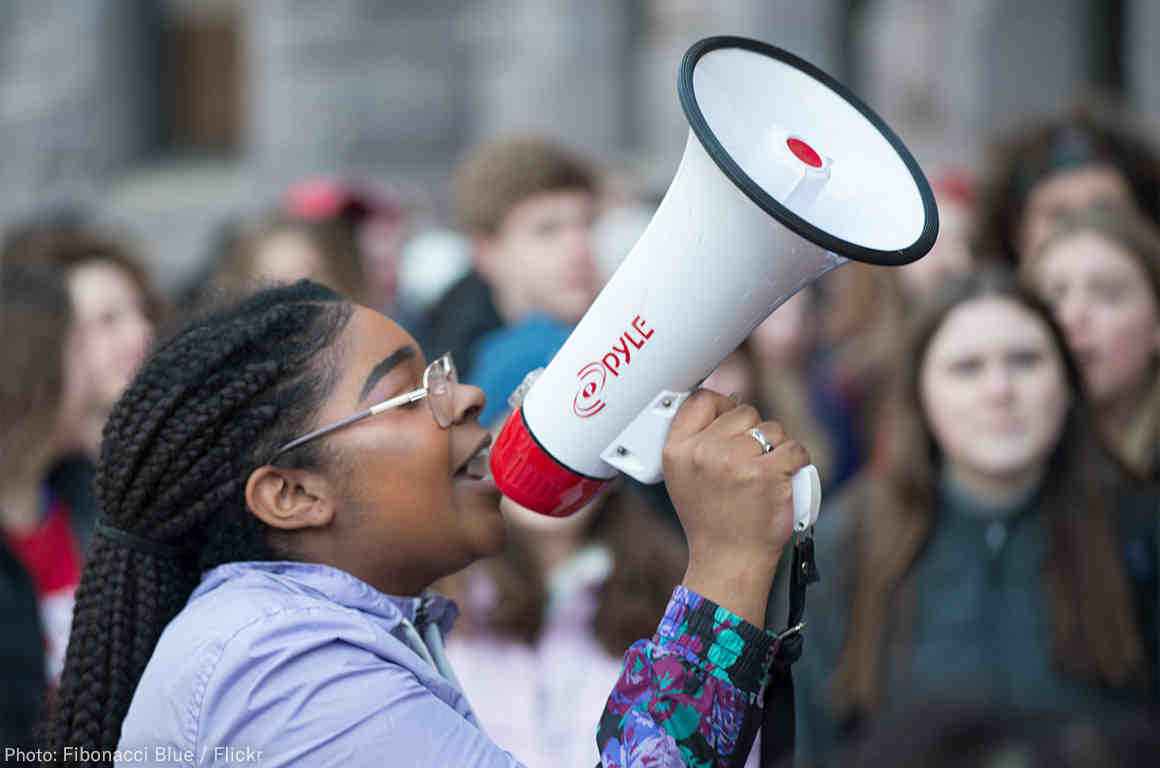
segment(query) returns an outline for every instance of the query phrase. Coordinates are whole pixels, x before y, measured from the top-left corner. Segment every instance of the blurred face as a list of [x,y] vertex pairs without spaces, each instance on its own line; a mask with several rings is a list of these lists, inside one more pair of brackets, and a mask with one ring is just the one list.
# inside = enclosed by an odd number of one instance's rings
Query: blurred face
[[87,401],[92,408],[106,410],[117,400],[128,385],[144,358],[153,337],[153,328],[145,313],[145,301],[136,284],[124,270],[110,262],[94,262],[77,267],[70,272],[68,282],[75,313],[75,328],[66,349],[66,402]]
[[1104,165],[1094,165],[1054,173],[1034,186],[1027,200],[1026,206],[1016,238],[1021,258],[1038,250],[1061,218],[1073,212],[1098,205],[1134,205],[1131,190],[1124,178],[1115,168]]
[[[498,509],[499,494],[490,478],[475,480],[467,472],[469,462],[474,474],[484,461],[491,436],[476,421],[485,397],[480,389],[461,384],[454,386],[454,421],[447,430],[437,426],[426,399],[374,416],[325,438],[338,458],[339,508],[335,518],[343,556],[360,565],[350,571],[389,574],[428,569],[430,580],[454,572],[477,558],[499,552],[504,542],[504,525]],[[342,375],[317,418],[318,426],[331,423],[386,399],[420,387],[426,363],[413,338],[392,321],[368,308],[358,307],[342,336]]]
[[292,283],[300,279],[307,278],[329,285],[334,285],[332,276],[327,268],[323,257],[307,238],[296,232],[282,232],[263,239],[254,253],[252,267],[254,279],[263,282]]
[[963,303],[950,312],[932,338],[920,371],[920,398],[932,435],[953,475],[981,488],[1037,480],[1060,436],[1070,399],[1063,366],[1046,325],[1029,311],[1011,299],[983,298]]
[[505,296],[512,312],[517,315],[540,310],[565,323],[575,323],[581,318],[597,294],[600,286],[593,252],[592,231],[596,205],[591,194],[582,190],[569,190],[541,194],[522,201],[509,212],[498,231],[479,243],[481,267],[492,285]]
[[967,272],[971,266],[971,258],[968,244],[970,209],[963,204],[941,198],[938,202],[939,229],[936,243],[928,254],[919,260],[898,268],[898,274],[903,288],[912,299],[921,301],[932,294],[941,284],[954,276]]
[[1032,271],[1033,279],[1067,334],[1069,345],[1082,368],[1090,396],[1098,406],[1115,403],[1126,397],[1134,397],[1151,382],[1160,345],[1160,311],[1148,277],[1138,260],[1118,245],[1093,232],[1079,233],[1053,244],[1035,260]]
[[815,321],[813,296],[811,290],[802,290],[783,303],[774,313],[755,328],[750,339],[755,355],[765,368],[800,366],[808,356],[815,338]]
[[363,261],[364,273],[369,281],[376,308],[385,311],[392,307],[396,299],[398,288],[398,273],[401,260],[401,252],[407,236],[407,228],[395,220],[386,220],[379,218],[369,220],[359,231],[359,246]]
[[727,394],[736,394],[741,402],[752,402],[757,396],[756,374],[747,356],[740,351],[734,351],[718,366],[702,384],[703,387]]

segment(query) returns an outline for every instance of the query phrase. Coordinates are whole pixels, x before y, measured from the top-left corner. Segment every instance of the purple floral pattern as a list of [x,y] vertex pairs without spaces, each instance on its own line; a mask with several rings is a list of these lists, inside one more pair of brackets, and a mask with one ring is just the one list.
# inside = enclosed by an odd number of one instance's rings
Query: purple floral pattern
[[633,644],[625,654],[621,676],[611,694],[596,734],[603,768],[668,768],[672,766],[708,767],[731,764],[736,754],[752,746],[752,728],[745,739],[742,734],[746,716],[756,710],[766,677],[773,645],[773,635],[749,624],[735,614],[678,585],[654,638]]

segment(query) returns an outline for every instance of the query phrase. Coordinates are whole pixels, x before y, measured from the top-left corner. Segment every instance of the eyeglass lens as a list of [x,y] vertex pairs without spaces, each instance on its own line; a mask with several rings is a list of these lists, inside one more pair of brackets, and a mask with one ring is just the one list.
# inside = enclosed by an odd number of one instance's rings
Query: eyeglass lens
[[440,427],[445,428],[450,426],[454,419],[454,385],[458,382],[457,371],[449,355],[444,355],[429,366],[426,376],[426,385],[428,393],[428,398],[435,420]]

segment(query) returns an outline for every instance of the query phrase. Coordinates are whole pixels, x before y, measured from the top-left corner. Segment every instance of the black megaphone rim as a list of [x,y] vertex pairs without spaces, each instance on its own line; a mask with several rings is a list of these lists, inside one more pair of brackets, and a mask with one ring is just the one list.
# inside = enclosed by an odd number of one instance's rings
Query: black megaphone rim
[[[875,265],[896,266],[916,261],[931,250],[938,233],[938,215],[933,193],[925,176],[905,144],[873,110],[842,84],[817,67],[785,50],[756,40],[735,36],[713,36],[694,43],[684,55],[678,75],[678,96],[691,128],[712,160],[745,195],[784,226],[828,251],[858,261]],[[883,250],[866,247],[835,236],[811,224],[774,199],[741,168],[719,141],[704,116],[697,102],[693,82],[694,68],[703,55],[724,48],[737,48],[764,55],[782,62],[806,74],[844,99],[874,126],[901,158],[919,191],[923,206],[924,220],[923,230],[914,242],[902,249]]]

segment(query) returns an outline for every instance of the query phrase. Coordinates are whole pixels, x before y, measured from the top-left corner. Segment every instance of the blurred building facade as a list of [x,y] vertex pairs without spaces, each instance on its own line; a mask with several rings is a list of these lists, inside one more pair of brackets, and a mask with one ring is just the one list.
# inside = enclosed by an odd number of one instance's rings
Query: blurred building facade
[[45,203],[75,198],[92,202],[141,233],[166,286],[190,271],[210,230],[223,214],[260,208],[287,182],[309,173],[349,173],[385,181],[436,212],[444,210],[449,169],[472,143],[506,131],[549,133],[661,191],[675,168],[688,131],[675,94],[675,71],[688,44],[709,34],[737,34],[763,39],[799,54],[846,82],[892,124],[926,166],[975,163],[987,138],[1037,113],[1058,108],[1093,88],[1118,96],[1144,115],[1160,115],[1160,87],[1151,75],[1159,64],[1160,6],[1150,0],[731,0],[710,3],[698,0],[0,0],[0,224]]

